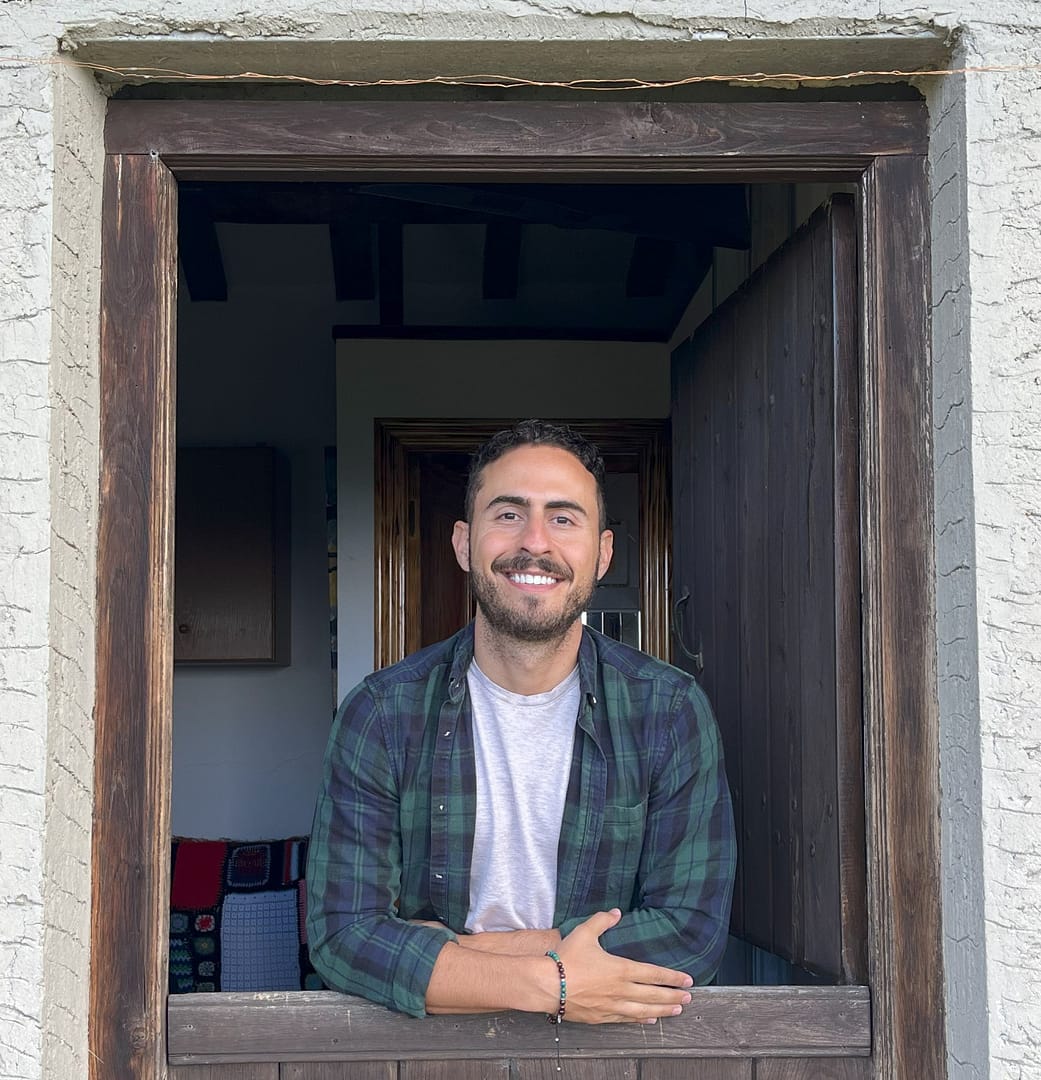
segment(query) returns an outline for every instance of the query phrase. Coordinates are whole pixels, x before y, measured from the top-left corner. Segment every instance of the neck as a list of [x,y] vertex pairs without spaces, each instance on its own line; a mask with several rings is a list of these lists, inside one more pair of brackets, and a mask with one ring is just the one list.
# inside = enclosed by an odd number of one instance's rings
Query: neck
[[578,619],[561,637],[544,642],[524,642],[501,634],[492,629],[479,610],[475,620],[474,657],[482,672],[498,685],[513,693],[528,695],[542,693],[552,689],[565,679],[577,663],[583,625]]

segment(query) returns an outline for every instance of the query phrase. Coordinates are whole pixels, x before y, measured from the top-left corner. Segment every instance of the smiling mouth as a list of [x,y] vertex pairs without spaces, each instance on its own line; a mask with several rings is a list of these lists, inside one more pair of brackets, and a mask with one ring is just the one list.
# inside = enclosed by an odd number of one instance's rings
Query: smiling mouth
[[508,573],[506,576],[512,583],[520,585],[551,586],[557,584],[559,579],[547,575],[527,573]]

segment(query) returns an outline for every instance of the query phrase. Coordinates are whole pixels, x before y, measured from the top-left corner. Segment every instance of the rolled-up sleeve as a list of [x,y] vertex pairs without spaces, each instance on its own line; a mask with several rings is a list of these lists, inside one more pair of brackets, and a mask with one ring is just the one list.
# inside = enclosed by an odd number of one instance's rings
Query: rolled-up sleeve
[[334,722],[324,764],[322,784],[317,801],[308,860],[308,941],[314,967],[329,987],[360,996],[414,1016],[425,1016],[425,995],[436,959],[445,943],[455,937],[451,931],[413,924],[398,917],[402,862],[398,784],[387,747],[379,704],[364,682],[343,703]]

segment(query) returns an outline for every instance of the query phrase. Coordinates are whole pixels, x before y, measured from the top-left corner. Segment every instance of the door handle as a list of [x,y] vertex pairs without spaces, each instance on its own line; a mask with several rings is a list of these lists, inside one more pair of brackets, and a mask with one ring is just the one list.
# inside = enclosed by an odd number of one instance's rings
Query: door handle
[[691,600],[690,588],[684,587],[682,594],[674,603],[673,608],[672,633],[680,650],[685,657],[693,662],[698,676],[704,671],[704,657],[702,640],[699,634],[698,647],[696,652],[692,651],[685,643],[682,631],[682,617],[681,608]]

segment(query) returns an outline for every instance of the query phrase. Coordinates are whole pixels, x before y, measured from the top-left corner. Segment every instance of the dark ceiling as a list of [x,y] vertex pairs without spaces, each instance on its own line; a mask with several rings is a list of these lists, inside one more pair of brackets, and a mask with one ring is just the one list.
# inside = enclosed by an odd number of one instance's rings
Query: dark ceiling
[[329,238],[331,289],[342,306],[336,337],[499,337],[667,340],[711,265],[713,247],[744,249],[750,244],[746,189],[739,185],[492,184],[184,183],[180,187],[179,252],[191,301],[226,301],[229,289],[220,225],[326,226]]

